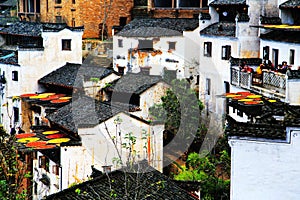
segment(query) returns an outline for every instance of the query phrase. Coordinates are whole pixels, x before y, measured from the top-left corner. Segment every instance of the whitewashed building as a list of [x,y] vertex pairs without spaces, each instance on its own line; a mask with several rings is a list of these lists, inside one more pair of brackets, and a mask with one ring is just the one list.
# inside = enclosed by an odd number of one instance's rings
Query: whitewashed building
[[137,73],[143,70],[150,71],[150,75],[163,75],[164,69],[176,71],[177,78],[188,78],[196,73],[194,72],[199,60],[199,55],[198,37],[196,37],[198,30],[198,19],[162,18],[153,19],[143,18],[145,19],[136,18],[128,24],[119,32],[113,36],[113,46],[114,44],[113,61],[114,69],[122,73],[132,72]]
[[[6,50],[2,50],[3,55],[0,60],[1,61],[0,65],[1,73],[6,80],[6,84],[1,83],[3,87],[2,94],[1,104],[9,107],[1,107],[2,122],[6,130],[10,129],[10,124],[12,127],[22,125],[22,121],[17,120],[21,118],[20,114],[20,104],[14,97],[26,93],[44,92],[38,87],[37,80],[68,62],[77,63],[82,63],[82,52],[81,43],[83,31],[83,27],[69,27],[64,24],[34,23],[35,22],[17,22],[5,28],[1,29],[0,33],[2,37],[3,41],[2,49],[11,49],[9,54]],[[8,115],[14,116],[9,118]]]

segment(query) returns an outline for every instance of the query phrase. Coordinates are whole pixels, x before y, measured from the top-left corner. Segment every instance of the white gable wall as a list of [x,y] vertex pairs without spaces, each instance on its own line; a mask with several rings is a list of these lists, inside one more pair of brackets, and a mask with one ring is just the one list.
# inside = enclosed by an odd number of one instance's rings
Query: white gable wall
[[295,200],[299,199],[300,193],[300,189],[298,186],[300,179],[300,170],[299,166],[300,156],[299,152],[300,148],[300,128],[293,128],[288,130],[288,136],[290,135],[291,139],[290,143],[286,142],[279,143],[279,142],[238,139],[231,138],[229,141],[231,148],[231,200],[246,200],[250,199],[263,200],[269,199],[276,200],[283,200],[287,199],[291,200]]
[[[82,63],[82,31],[71,31],[67,29],[57,32],[42,32],[44,50],[32,50],[22,49],[18,50],[18,62],[21,67],[21,78],[20,82],[22,83],[21,91],[17,94],[24,93],[37,92],[38,90],[37,80],[64,65],[68,62],[75,63]],[[62,50],[62,39],[71,39],[71,51]]]
[[[150,126],[142,121],[135,119],[123,113],[120,113],[115,116],[100,124],[92,128],[79,128],[78,132],[82,139],[82,143],[84,147],[86,147],[87,151],[91,154],[94,152],[95,165],[99,168],[102,166],[112,165],[112,170],[119,168],[120,166],[113,162],[114,158],[119,158],[120,156],[125,164],[128,156],[128,150],[121,145],[129,142],[125,138],[128,133],[132,132],[136,139],[136,145],[134,145],[134,150],[136,150],[137,154],[135,157],[135,161],[146,159],[151,163],[149,164],[158,170],[162,172],[162,162],[163,156],[162,152],[163,144],[163,125]],[[114,122],[119,117],[122,121],[119,125]],[[144,130],[149,137],[142,139]],[[115,147],[111,138],[117,141]],[[143,147],[146,145],[146,147],[150,147],[149,151]],[[118,155],[117,148],[119,152]],[[108,132],[106,129],[107,126]],[[110,138],[109,133],[111,136]]]
[[[136,73],[140,72],[140,67],[151,66],[150,75],[163,75],[163,69],[166,68],[169,70],[177,70],[177,78],[183,78],[186,76],[184,72],[184,68],[186,60],[184,56],[187,54],[185,52],[188,47],[185,43],[185,38],[181,36],[166,37],[154,38],[134,38],[128,37],[114,36],[113,39],[114,50],[113,54],[113,58],[114,70],[118,71],[117,65],[120,66],[125,67],[125,74],[128,70],[127,65],[132,65],[132,72]],[[163,54],[154,56],[147,52],[134,53],[130,55],[127,51],[131,48],[138,48],[138,39],[143,40],[150,40],[155,39],[155,42],[153,42],[153,48],[156,50],[161,50]],[[176,49],[168,52],[169,48],[169,42],[176,42]],[[118,40],[123,40],[123,47],[118,47]],[[167,62],[166,59],[176,60],[178,63],[171,62]],[[117,59],[117,55],[121,57],[121,59]]]

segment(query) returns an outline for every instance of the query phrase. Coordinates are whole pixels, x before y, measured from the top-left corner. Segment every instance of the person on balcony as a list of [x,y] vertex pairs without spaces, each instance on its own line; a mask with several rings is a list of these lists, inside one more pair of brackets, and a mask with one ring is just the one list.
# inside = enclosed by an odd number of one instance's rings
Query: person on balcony
[[286,61],[284,61],[283,60],[282,65],[281,73],[285,74],[287,72],[288,66]]

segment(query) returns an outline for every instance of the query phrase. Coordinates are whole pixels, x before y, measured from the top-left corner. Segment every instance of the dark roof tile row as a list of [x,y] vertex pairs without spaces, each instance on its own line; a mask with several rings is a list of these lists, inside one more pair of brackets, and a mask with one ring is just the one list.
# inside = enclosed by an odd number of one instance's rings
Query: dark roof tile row
[[212,1],[209,5],[209,6],[213,6],[228,5],[241,5],[246,4],[246,0],[216,0]]
[[[176,36],[180,34],[181,36],[183,31],[192,31],[196,29],[199,25],[199,23],[198,19],[192,18],[137,18],[133,20],[122,29],[117,35],[122,36],[128,37],[139,36],[143,37],[158,36]],[[150,33],[147,32],[150,31]]]
[[235,37],[236,29],[236,24],[233,22],[218,22],[220,23],[215,23],[200,31],[200,35],[221,36],[228,37]]
[[279,5],[279,8],[282,9],[283,9],[298,8],[299,10],[300,2],[299,0],[289,0]]

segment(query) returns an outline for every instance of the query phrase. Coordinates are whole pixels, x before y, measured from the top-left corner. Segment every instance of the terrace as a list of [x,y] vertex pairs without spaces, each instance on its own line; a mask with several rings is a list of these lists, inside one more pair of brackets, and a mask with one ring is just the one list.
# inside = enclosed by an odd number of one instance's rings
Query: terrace
[[[230,79],[232,85],[263,95],[270,98],[275,98],[279,99],[284,102],[288,102],[288,92],[292,90],[292,84],[290,83],[300,80],[300,70],[292,70],[292,74],[288,75],[279,73],[272,71],[263,71],[262,75],[258,76],[254,71],[254,73],[242,72],[239,68],[238,63],[232,62],[230,73],[231,74]],[[251,61],[248,65],[254,69],[259,65],[259,62],[255,63]]]

